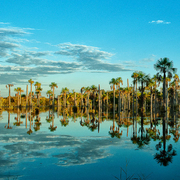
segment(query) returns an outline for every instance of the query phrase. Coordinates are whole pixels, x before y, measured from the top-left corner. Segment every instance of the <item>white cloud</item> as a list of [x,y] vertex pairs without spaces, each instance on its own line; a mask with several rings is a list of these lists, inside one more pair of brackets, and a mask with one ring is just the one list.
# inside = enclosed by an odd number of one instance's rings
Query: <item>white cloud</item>
[[4,22],[0,22],[1,25],[6,25],[11,23],[6,22],[6,23]]
[[155,20],[151,21],[148,23],[159,24],[170,24],[172,22],[167,22],[163,20],[161,20],[153,21]]
[[112,72],[123,71],[129,71],[132,69],[127,69],[120,64],[114,64],[104,61],[106,60],[113,56],[113,54],[103,51],[100,50],[96,47],[89,46],[76,44],[66,43],[62,43],[64,44],[59,44],[60,50],[54,53],[56,54],[73,57],[72,58],[77,61],[87,70],[96,70]]

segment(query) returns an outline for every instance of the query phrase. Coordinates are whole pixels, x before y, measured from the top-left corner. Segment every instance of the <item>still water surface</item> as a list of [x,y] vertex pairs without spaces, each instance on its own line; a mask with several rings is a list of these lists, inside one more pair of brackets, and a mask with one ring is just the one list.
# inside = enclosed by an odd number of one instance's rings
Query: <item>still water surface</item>
[[37,114],[31,119],[28,112],[26,119],[26,114],[16,114],[12,113],[8,115],[8,111],[3,111],[1,115],[0,122],[0,179],[64,179],[68,180],[83,179],[125,179],[130,176],[133,179],[180,179],[180,170],[179,166],[180,158],[180,142],[178,141],[179,135],[179,121],[177,118],[175,124],[166,126],[166,138],[165,151],[163,151],[163,126],[161,120],[151,124],[149,118],[144,118],[142,122],[140,117],[134,118],[134,122],[131,118],[123,118],[119,120],[114,120],[106,116],[103,119],[96,116],[89,115],[89,117],[83,115],[79,117],[75,114],[68,117],[58,116],[56,112],[49,111]]

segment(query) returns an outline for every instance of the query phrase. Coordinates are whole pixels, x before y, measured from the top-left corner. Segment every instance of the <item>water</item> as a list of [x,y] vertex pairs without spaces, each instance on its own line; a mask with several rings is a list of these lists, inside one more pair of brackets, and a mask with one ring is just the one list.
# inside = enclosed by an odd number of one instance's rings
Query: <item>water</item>
[[[151,124],[149,117],[143,118],[143,125],[140,117],[133,119],[124,115],[120,120],[111,118],[112,115],[98,118],[98,115],[94,115],[86,113],[71,114],[71,116],[58,116],[56,112],[48,111],[32,115],[35,116],[30,119],[29,112],[27,112],[27,119],[25,111],[22,117],[20,111],[17,113],[10,112],[9,117],[9,127],[8,124],[8,111],[3,111],[1,115],[0,124],[0,179],[64,179],[68,180],[73,179],[85,179],[89,180],[96,179],[125,179],[132,176],[132,179],[180,179],[179,165],[180,157],[180,144],[178,140],[179,136],[178,120],[171,126],[166,124],[166,140],[163,139],[163,124],[161,120]],[[152,131],[155,126],[157,131]],[[163,151],[164,145],[166,151]],[[176,139],[174,134],[176,133]]]

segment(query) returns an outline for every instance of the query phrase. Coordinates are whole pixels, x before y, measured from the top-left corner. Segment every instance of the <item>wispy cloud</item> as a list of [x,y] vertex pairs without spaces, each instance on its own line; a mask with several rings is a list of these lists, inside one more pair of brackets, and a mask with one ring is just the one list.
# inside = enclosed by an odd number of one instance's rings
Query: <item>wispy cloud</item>
[[154,21],[150,21],[149,23],[158,24],[170,24],[172,22],[167,22],[163,20],[156,20],[158,21],[152,20]]
[[[109,52],[103,51],[96,47],[78,44],[64,43],[57,45],[52,45],[49,43],[45,43],[59,50],[57,51],[39,51],[38,49],[28,48],[28,43],[32,43],[31,39],[25,39],[26,36],[32,34],[27,31],[30,30],[35,30],[31,28],[5,27],[0,29],[0,55],[3,59],[0,68],[0,83],[4,84],[7,83],[20,83],[27,82],[27,79],[32,78],[36,79],[41,76],[42,77],[50,75],[61,74],[68,74],[78,72],[88,72],[92,73],[96,72],[101,73],[113,72],[126,71],[133,71],[127,66],[122,64],[112,63],[110,61],[113,54]],[[63,60],[65,55],[68,62]],[[33,40],[34,43],[39,44],[36,40]],[[55,58],[57,60],[52,60],[51,58]],[[59,61],[59,57],[63,59]]]
[[0,25],[7,25],[11,23],[5,22],[0,22]]

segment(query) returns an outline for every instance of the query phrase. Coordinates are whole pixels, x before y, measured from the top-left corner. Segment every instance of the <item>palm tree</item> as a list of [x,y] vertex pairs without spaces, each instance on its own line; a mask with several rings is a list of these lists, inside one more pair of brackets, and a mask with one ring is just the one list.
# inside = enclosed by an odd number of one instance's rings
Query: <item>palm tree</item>
[[150,90],[150,114],[151,120],[152,122],[152,118],[153,112],[152,110],[153,104],[152,105],[153,100],[153,88],[155,84],[154,80],[153,79],[152,77],[151,79],[149,79],[148,87]]
[[123,86],[123,81],[121,77],[119,77],[116,79],[119,92],[118,105],[118,110],[120,114],[121,108],[121,92],[120,85],[122,84]]
[[143,107],[144,101],[144,89],[145,91],[144,83],[148,84],[149,83],[149,79],[150,79],[149,75],[144,75],[146,74],[141,71],[139,71],[138,75],[139,73],[138,77],[138,81],[141,85],[140,89],[141,93],[141,110],[142,114],[144,111]]
[[175,97],[174,102],[175,100],[175,106],[176,106],[178,102],[177,103],[178,98],[177,89],[178,87],[179,89],[178,84],[180,82],[179,77],[176,73],[173,78],[174,78],[175,86]]
[[50,97],[52,96],[53,92],[50,90],[49,89],[46,93],[48,97],[49,94],[49,106],[50,104]]
[[85,93],[87,93],[87,107],[89,107],[89,96],[90,90],[91,88],[89,86],[85,88]]
[[175,68],[173,68],[173,61],[170,61],[169,58],[166,57],[162,59],[161,57],[154,65],[155,70],[159,71],[160,72],[156,74],[159,76],[161,75],[159,74],[163,74],[163,100],[164,112],[165,114],[166,108],[166,77],[172,78],[172,72],[173,74],[175,73],[177,69]]
[[27,81],[30,83],[31,88],[30,101],[30,106],[32,106],[32,84],[35,82],[31,80],[33,79],[31,79]]
[[120,83],[122,83],[122,81],[121,77],[119,77],[115,79],[115,77],[114,79],[113,77],[109,83],[111,86],[110,86],[112,90],[113,88],[113,117],[115,114],[115,91],[116,87],[119,87],[120,89]]
[[61,92],[64,96],[64,100],[63,98],[64,103],[64,107],[66,107],[66,95],[69,91],[70,90],[66,87],[64,88],[62,88]]
[[94,85],[93,84],[90,88],[91,91],[93,95],[93,103],[92,106],[94,110],[95,107],[95,94],[97,91],[98,90],[96,86]]
[[[25,91],[20,88],[22,87],[18,87],[13,90],[17,92],[18,92],[18,107],[20,103],[21,106],[21,93]],[[19,96],[20,94],[20,98]]]
[[157,87],[159,87],[161,80],[162,79],[158,77],[160,76],[154,75],[152,79],[154,82],[154,86],[153,87],[155,92],[154,93],[154,119],[156,119],[156,111],[157,107],[156,109],[157,103]]
[[37,106],[39,106],[40,102],[40,96],[42,89],[41,87],[37,87],[36,90],[36,92],[34,93],[36,93],[38,97],[37,98]]
[[83,87],[80,89],[81,95],[81,109],[83,106],[83,93],[85,89],[85,87]]
[[54,82],[53,82],[49,85],[53,91],[53,107],[54,105],[54,88],[58,88],[57,84]]
[[10,88],[15,85],[11,84],[7,84],[6,87],[7,89],[9,86],[9,107],[11,105],[11,101]]
[[[139,75],[137,71],[136,72],[132,72],[134,73],[130,76],[135,80],[133,80],[133,84],[134,86],[133,91],[136,91],[136,116],[137,114],[137,83],[138,77]],[[133,94],[133,114],[134,114],[134,92]],[[135,88],[136,85],[136,90]],[[133,115],[133,116],[134,116],[134,115]]]

